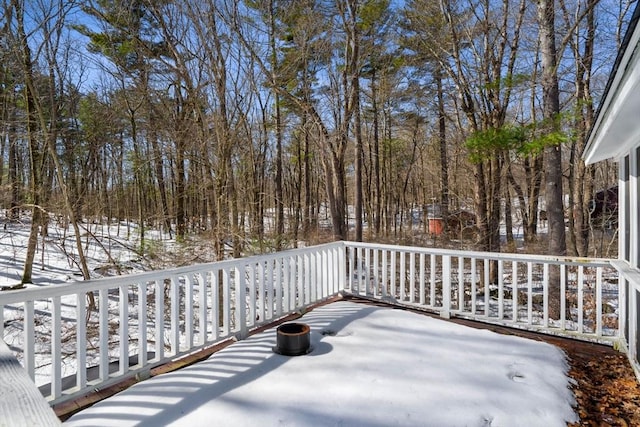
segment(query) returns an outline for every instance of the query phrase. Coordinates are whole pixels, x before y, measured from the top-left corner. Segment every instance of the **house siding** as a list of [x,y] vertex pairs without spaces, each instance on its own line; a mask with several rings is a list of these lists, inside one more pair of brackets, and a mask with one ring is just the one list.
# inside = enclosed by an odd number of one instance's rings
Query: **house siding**
[[[625,157],[619,160],[619,259],[626,261],[636,272],[640,271],[640,140],[637,145]],[[640,284],[634,279],[637,275],[628,276],[620,275],[620,286],[622,293],[620,297],[619,315],[621,320],[620,330],[628,346],[629,357],[638,370],[640,367],[640,359],[638,351],[640,347],[640,298]]]

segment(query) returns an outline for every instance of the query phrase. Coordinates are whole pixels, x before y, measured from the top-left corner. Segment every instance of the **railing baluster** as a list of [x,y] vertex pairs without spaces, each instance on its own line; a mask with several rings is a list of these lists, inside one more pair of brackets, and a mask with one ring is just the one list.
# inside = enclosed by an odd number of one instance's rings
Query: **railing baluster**
[[128,298],[128,289],[126,285],[119,286],[119,343],[120,347],[119,360],[120,374],[123,374],[127,372],[129,368],[129,331]]
[[400,251],[400,300],[404,302],[406,299],[406,251]]
[[282,309],[284,313],[288,313],[290,309],[289,308],[289,256],[283,256],[279,261],[278,267],[280,268],[280,286],[282,294]]
[[451,305],[451,255],[444,255],[442,258],[442,307],[441,316],[446,317],[450,317]]
[[[255,262],[250,264],[247,264],[247,266],[249,277],[249,317],[251,318],[250,325],[255,325],[256,321],[256,317],[258,313],[258,309],[257,305],[258,303],[256,295],[256,266]],[[288,291],[287,294],[288,297]]]
[[484,269],[483,273],[484,279],[484,295],[485,311],[485,315],[487,318],[491,317],[490,304],[490,280],[489,261],[486,257],[484,260]]
[[512,265],[512,311],[512,321],[518,323],[518,309],[519,305],[518,296],[518,262],[513,260]]
[[359,284],[361,291],[362,295],[370,296],[371,295],[369,287],[368,274],[367,267],[368,269],[368,262],[367,260],[368,250],[362,247],[359,252]]
[[381,252],[381,267],[382,281],[381,285],[383,298],[389,295],[393,296],[393,293],[389,291],[388,282],[388,252],[385,248]]
[[420,252],[419,263],[419,294],[420,292],[419,301],[419,305],[425,305],[426,296],[425,293],[426,292],[425,285],[426,278],[425,263],[425,254]]
[[292,255],[289,259],[289,291],[291,294],[291,310],[295,310],[298,305],[298,290],[296,286],[296,276],[297,264],[296,259],[297,261],[297,255]]
[[331,277],[331,281],[330,286],[328,290],[328,293],[322,296],[323,299],[338,292],[338,277],[339,269],[337,264],[338,258],[337,258],[335,250],[328,248],[327,250],[330,258],[329,275]]
[[341,292],[345,290],[346,266],[346,257],[345,255],[346,247],[344,243],[341,243],[336,249],[338,259],[336,260],[339,264],[338,272],[339,278],[339,288],[337,291]]
[[498,260],[498,319],[503,321],[504,317],[504,264],[503,260]]
[[304,307],[306,298],[305,289],[304,266],[303,261],[304,257],[302,255],[298,254],[296,258],[296,287],[298,295],[298,307]]
[[566,309],[567,304],[566,303],[566,291],[567,287],[566,276],[567,275],[566,270],[566,265],[562,264],[560,267],[560,300],[561,298],[560,305],[560,327],[562,330],[566,329],[566,320],[567,316]]
[[373,249],[373,263],[372,267],[373,271],[373,291],[374,297],[378,298],[379,297],[384,296],[383,288],[380,287],[380,282],[379,257],[380,253],[378,249]]
[[545,262],[543,265],[543,325],[545,328],[549,327],[549,264]]
[[34,301],[30,300],[24,303],[24,324],[23,328],[24,332],[24,351],[23,355],[24,357],[23,364],[30,378],[33,380],[35,379],[35,334]]
[[[316,251],[316,265],[318,276],[318,291],[322,296],[325,292],[326,286],[326,279],[327,269],[326,262],[323,251]],[[302,269],[305,264],[301,264],[298,271],[298,275],[302,277],[304,276],[304,272]],[[361,290],[362,283],[359,278],[358,283],[358,289]],[[301,306],[305,305],[307,300],[305,294],[305,298],[301,302]],[[360,268],[358,268],[358,274],[360,274]]]
[[165,283],[164,279],[157,279],[153,282],[155,290],[155,338],[156,342],[155,347],[155,360],[161,360],[165,358],[164,347],[164,337],[165,325],[164,321],[165,317],[165,308],[164,291]]
[[147,295],[146,290],[147,288],[146,283],[140,283],[137,284],[138,290],[138,363],[139,367],[143,367],[147,365],[148,340],[147,337]]
[[296,278],[297,270],[297,255],[293,255],[290,259],[289,284],[290,291],[291,295],[290,308],[291,310],[295,310],[297,306],[297,297],[298,299],[297,290],[297,276]]
[[602,299],[603,295],[602,277],[603,267],[597,267],[596,272],[596,282],[594,290],[596,298],[596,326],[595,330],[596,336],[600,337],[602,336],[603,320],[603,303]]
[[257,293],[258,297],[257,298],[258,318],[261,323],[266,321],[266,307],[265,300],[266,296],[265,283],[264,262],[258,262],[257,267]]
[[[319,254],[321,262],[321,277],[323,278],[321,281],[322,286],[321,287],[321,294],[325,296],[328,292],[328,278],[330,277],[329,264],[326,251],[320,249]],[[305,298],[305,304],[308,303],[308,299]]]
[[409,300],[411,303],[415,303],[415,289],[416,291],[415,280],[416,275],[415,268],[415,253],[409,253],[410,260],[409,273]]
[[179,317],[180,310],[180,298],[179,278],[173,275],[170,280],[170,302],[171,306],[170,311],[170,321],[171,325],[170,338],[171,355],[177,355],[180,351],[180,315]]
[[311,254],[305,253],[302,257],[302,267],[303,271],[302,276],[304,283],[305,295],[307,295],[310,301],[314,301],[318,294],[322,294],[322,290],[317,288],[312,284],[310,275],[309,273],[311,269]]
[[[222,332],[224,337],[228,337],[232,329],[231,328],[231,316],[232,304],[230,292],[230,283],[229,272],[228,268],[224,268],[221,270],[222,276],[222,307],[223,311],[222,316]],[[264,307],[266,308],[266,318],[269,319],[271,318],[271,308]],[[267,303],[269,300],[267,297]]]
[[[212,341],[217,341],[220,336],[220,327],[221,305],[219,288],[218,271],[217,269],[213,269],[207,273],[210,278],[211,290],[211,319]],[[262,316],[262,312],[259,312],[261,322],[265,318]],[[260,302],[262,301],[262,297],[260,297]]]
[[[331,268],[331,258],[328,250],[323,248],[322,253],[324,278],[331,278],[333,272]],[[328,296],[330,289],[330,285],[329,280],[323,280],[323,291],[322,296]],[[308,299],[306,303],[311,303]]]
[[281,316],[283,312],[283,289],[282,291],[283,286],[282,279],[282,260],[279,258],[275,260],[275,281],[276,303],[276,311],[277,317]]
[[[335,278],[335,271],[333,263],[333,255],[331,250],[327,248],[328,249],[322,250],[325,257],[327,285],[322,294],[323,298],[331,294],[332,294],[333,286]],[[309,300],[309,304],[313,302],[313,300]]]
[[239,267],[235,267],[233,271],[236,299],[235,321],[236,325],[235,330],[240,333],[241,338],[246,337],[247,333],[246,303],[246,286],[244,278],[244,274],[241,274],[241,270]]
[[61,296],[56,296],[52,298],[51,327],[51,394],[51,398],[56,399],[61,396],[62,386],[61,381],[62,374],[61,370],[62,360],[61,331],[62,327],[61,316]]
[[527,264],[527,320],[529,325],[533,325],[533,264],[530,260]]
[[395,298],[400,297],[397,291],[396,270],[396,251],[392,250],[390,252],[390,283],[391,295]]
[[[322,275],[320,267],[318,263],[319,258],[319,254],[315,252],[311,254],[306,254],[303,259],[304,259],[304,270],[310,274],[305,275],[305,280],[308,280],[310,282],[310,286],[316,290],[316,294],[322,294]],[[296,272],[298,267],[293,270]]]
[[311,286],[315,289],[315,293],[317,298],[322,298],[323,291],[325,278],[322,269],[322,253],[315,251],[309,254],[309,258],[308,273],[311,278]]
[[274,294],[273,271],[273,263],[270,259],[269,261],[267,261],[265,282],[267,290],[267,304],[268,308],[267,313],[267,319],[274,319]]
[[[583,333],[584,329],[584,268],[581,264],[578,268],[578,275],[577,279],[578,291],[578,333]],[[562,306],[566,305],[562,300]]]
[[436,261],[436,255],[431,253],[430,258],[430,293],[429,306],[436,309],[436,266],[437,268]]
[[[322,261],[321,272],[321,277],[325,277],[321,281],[322,285],[321,294],[324,298],[331,293],[331,283],[333,279],[333,273],[332,258],[330,252],[323,250],[319,253]],[[364,265],[363,267],[363,274],[365,274]],[[366,279],[365,282],[365,292],[366,290]],[[362,255],[364,256],[364,251]]]
[[191,279],[191,275],[185,275],[184,278],[185,282],[184,317],[186,349],[189,350],[194,346],[194,293],[193,282]]
[[476,258],[470,258],[471,270],[471,312],[474,317],[477,313],[477,284],[476,277],[477,273],[476,268]]
[[355,282],[354,277],[356,269],[354,263],[355,265],[355,253],[357,249],[349,246],[348,251],[348,264],[349,262],[348,271],[348,289],[350,292],[354,292],[354,284]]
[[464,278],[464,257],[458,257],[458,308],[459,312],[464,312],[465,291]]
[[85,321],[87,312],[86,309],[86,296],[84,293],[75,294],[77,298],[76,317],[76,366],[77,370],[76,375],[76,386],[81,389],[85,387],[87,382],[86,367],[86,353],[87,349],[86,340],[86,325]]
[[371,254],[369,249],[367,249],[363,252],[365,253],[364,258],[364,271],[365,289],[366,295],[374,295],[377,293],[372,289],[371,276],[371,262],[370,258]]
[[199,272],[196,276],[198,284],[198,315],[199,319],[198,328],[198,345],[204,345],[207,341],[207,324],[208,326],[207,317],[207,294],[206,279],[203,274],[204,273]]
[[104,288],[99,291],[98,299],[99,309],[98,313],[99,321],[99,377],[101,381],[106,381],[109,377],[109,310],[108,289]]

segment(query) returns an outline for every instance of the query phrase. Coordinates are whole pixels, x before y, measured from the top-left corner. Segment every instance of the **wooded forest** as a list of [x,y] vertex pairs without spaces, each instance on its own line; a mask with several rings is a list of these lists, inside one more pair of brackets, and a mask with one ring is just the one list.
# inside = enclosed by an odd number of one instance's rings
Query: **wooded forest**
[[[593,212],[597,193],[617,183],[617,165],[609,162],[587,167],[580,157],[635,1],[621,0],[73,0],[2,0],[0,22],[0,202],[8,222],[27,216],[32,220],[28,252],[33,260],[39,236],[52,220],[73,226],[81,258],[81,223],[121,221],[136,223],[143,242],[146,230],[160,229],[178,240],[196,232],[214,240],[218,258],[241,255],[249,245],[275,251],[305,242],[339,239],[421,243],[428,234],[428,216],[437,211],[446,225],[440,241],[467,239],[469,248],[491,251],[514,249],[514,231],[523,235],[525,250],[563,255],[611,256],[616,223]],[[548,231],[543,240],[537,235],[542,218]],[[470,213],[471,220],[448,221]]]

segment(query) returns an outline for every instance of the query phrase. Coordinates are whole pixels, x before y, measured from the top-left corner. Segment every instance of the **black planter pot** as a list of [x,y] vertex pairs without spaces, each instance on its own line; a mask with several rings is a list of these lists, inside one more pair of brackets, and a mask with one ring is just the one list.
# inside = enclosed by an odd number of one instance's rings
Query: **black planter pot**
[[276,347],[273,348],[273,351],[279,354],[289,356],[296,356],[306,354],[311,351],[310,342],[310,328],[307,324],[301,323],[287,323],[280,325],[277,329],[277,340]]

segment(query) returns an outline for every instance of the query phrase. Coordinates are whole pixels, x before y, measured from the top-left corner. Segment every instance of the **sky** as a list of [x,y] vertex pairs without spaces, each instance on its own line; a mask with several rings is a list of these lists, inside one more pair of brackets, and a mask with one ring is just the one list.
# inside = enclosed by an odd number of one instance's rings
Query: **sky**
[[75,415],[66,422],[66,426],[366,426],[374,427],[391,426],[566,426],[567,422],[577,421],[566,359],[563,352],[550,344],[463,326],[411,312],[350,302],[337,302],[317,308],[298,320],[309,325],[312,351],[306,355],[292,357],[277,354],[272,351],[276,343],[276,328],[271,329],[235,343],[198,364],[144,381]]

